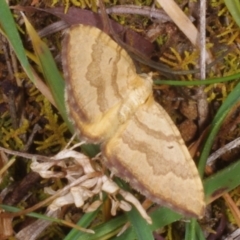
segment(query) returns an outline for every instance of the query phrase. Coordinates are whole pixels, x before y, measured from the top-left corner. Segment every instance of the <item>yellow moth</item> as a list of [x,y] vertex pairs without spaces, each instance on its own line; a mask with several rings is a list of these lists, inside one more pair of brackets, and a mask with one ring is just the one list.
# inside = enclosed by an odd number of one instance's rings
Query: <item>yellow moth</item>
[[169,207],[186,216],[201,217],[205,208],[203,186],[196,167],[177,128],[165,110],[154,100],[152,90],[152,77],[146,74],[138,75],[133,62],[125,50],[115,42],[106,34],[97,28],[83,25],[72,26],[66,33],[63,42],[62,60],[64,73],[66,81],[66,103],[69,115],[81,137],[89,142],[101,144],[101,150],[107,166],[113,173],[129,182],[131,186],[156,203]]

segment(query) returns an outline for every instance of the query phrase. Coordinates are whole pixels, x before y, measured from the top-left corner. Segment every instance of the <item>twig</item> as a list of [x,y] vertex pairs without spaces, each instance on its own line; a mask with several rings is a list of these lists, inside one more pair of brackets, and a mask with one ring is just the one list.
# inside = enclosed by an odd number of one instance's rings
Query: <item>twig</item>
[[[206,76],[206,28],[206,0],[200,0],[200,17],[199,15],[200,21],[200,48],[200,78],[201,80],[205,80]],[[198,123],[200,131],[202,130],[207,119],[209,110],[207,99],[206,95],[204,91],[204,86],[200,86],[202,87],[199,87],[197,92],[198,98],[198,115],[199,113]]]
[[213,165],[216,159],[220,156],[224,154],[232,149],[240,146],[240,137],[227,144],[223,147],[219,149],[209,156],[207,160],[207,165],[209,166]]
[[225,201],[232,213],[238,227],[240,227],[240,211],[236,204],[233,200],[231,196],[230,197],[229,193],[225,193],[223,196],[223,197]]
[[94,172],[85,175],[79,178],[70,184],[64,187],[63,189],[59,190],[53,195],[39,203],[29,208],[18,212],[10,213],[6,212],[0,213],[0,217],[14,217],[18,216],[25,215],[28,213],[32,212],[41,207],[51,202],[59,196],[63,195],[65,192],[69,191],[72,187],[76,186],[85,181],[88,179],[97,177],[101,175],[101,173],[99,172]]
[[164,22],[162,23],[170,21],[172,22],[171,18],[162,10],[157,9],[145,6],[127,5],[120,5],[118,6],[114,6],[106,9],[107,14],[136,14],[146,16],[150,16],[157,20],[157,21],[162,22]]
[[200,3],[200,52],[200,79],[203,80],[206,78],[206,0],[201,0]]
[[33,159],[33,158],[44,161],[51,161],[50,157],[46,157],[41,155],[33,154],[25,153],[18,151],[11,150],[1,147],[0,146],[0,151],[2,151],[11,155],[14,155],[22,157],[29,159]]
[[25,152],[27,152],[31,145],[34,139],[34,137],[39,130],[41,130],[41,127],[37,124],[35,124],[32,131],[31,132],[31,133],[26,144],[22,150],[20,151]]

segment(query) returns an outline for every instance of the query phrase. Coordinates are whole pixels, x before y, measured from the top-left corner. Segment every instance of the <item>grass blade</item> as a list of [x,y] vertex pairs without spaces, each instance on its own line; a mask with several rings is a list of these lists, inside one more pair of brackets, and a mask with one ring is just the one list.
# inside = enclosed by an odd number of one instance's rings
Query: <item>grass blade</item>
[[[100,208],[99,207],[96,211],[84,214],[78,222],[77,225],[82,227],[87,228],[94,220],[99,212]],[[66,240],[76,240],[80,239],[80,238],[83,234],[83,232],[81,232],[76,229],[72,229],[68,235],[63,239]]]
[[151,228],[151,226],[147,224],[147,222],[142,218],[137,210],[133,207],[131,211],[126,213],[131,224],[133,230],[134,230],[136,237],[136,239],[141,240],[146,240],[146,239],[150,240],[154,240]]
[[212,122],[210,132],[202,150],[199,162],[199,171],[201,176],[203,176],[204,171],[206,163],[208,157],[214,140],[217,133],[220,128],[223,121],[229,112],[235,104],[239,101],[240,97],[240,83],[238,83],[234,89],[228,96],[223,103],[219,109]]
[[31,67],[26,56],[24,48],[15,23],[8,5],[7,5],[6,1],[2,0],[0,2],[0,23],[2,28],[12,47],[22,66],[29,78],[34,82],[34,76],[32,72]]
[[232,16],[240,28],[240,4],[239,0],[225,0],[224,2]]
[[240,180],[239,176],[240,168],[240,161],[238,160],[237,162],[220,171],[212,176],[204,180],[204,185],[206,200],[208,203],[211,202],[222,194],[226,192],[228,192],[240,185]]

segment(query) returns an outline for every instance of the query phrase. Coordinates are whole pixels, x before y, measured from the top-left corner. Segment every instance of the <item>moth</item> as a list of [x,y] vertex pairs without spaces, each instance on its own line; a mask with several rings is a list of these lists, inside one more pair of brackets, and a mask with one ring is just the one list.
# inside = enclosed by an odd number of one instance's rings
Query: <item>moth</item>
[[80,24],[71,27],[65,34],[62,44],[62,59],[64,75],[66,80],[65,96],[68,114],[80,136],[89,142],[101,144],[101,150],[107,167],[116,175],[129,182],[132,187],[140,192],[155,203],[168,207],[188,217],[203,217],[205,207],[202,183],[197,169],[177,128],[167,113],[154,99],[152,89],[153,82],[150,74],[137,74],[134,64],[128,53],[105,33],[97,28]]

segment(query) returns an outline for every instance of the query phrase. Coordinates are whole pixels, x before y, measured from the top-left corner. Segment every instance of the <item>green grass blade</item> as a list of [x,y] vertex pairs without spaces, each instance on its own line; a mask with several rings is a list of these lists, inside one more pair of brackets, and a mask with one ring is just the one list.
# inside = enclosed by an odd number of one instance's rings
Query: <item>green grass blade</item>
[[193,219],[188,223],[186,223],[186,229],[185,240],[204,240],[207,238],[205,238],[201,228],[200,229],[199,223],[195,220],[197,219]]
[[153,223],[151,226],[152,231],[156,230],[156,229],[160,228],[177,221],[181,219],[182,217],[183,216],[177,213],[172,210],[165,207],[160,207],[153,212],[150,215],[153,221]]
[[205,79],[204,81],[200,80],[183,81],[173,80],[156,80],[155,79],[154,84],[158,85],[167,84],[165,85],[180,86],[199,86],[203,85],[214,84],[219,83],[226,82],[238,79],[240,78],[240,73],[239,73],[219,78]]
[[240,158],[238,161],[234,163],[210,177],[204,180],[204,185],[206,200],[207,202],[211,201],[220,195],[225,192],[228,192],[240,185],[240,179],[239,175],[240,171]]
[[46,81],[47,81],[48,85],[50,88],[53,96],[55,100],[59,111],[64,120],[68,125],[69,129],[73,131],[72,126],[73,125],[69,123],[65,105],[64,94],[64,87],[65,85],[64,80],[57,67],[51,53],[48,48],[46,44],[40,39],[37,33],[29,22],[25,16],[24,18],[26,27],[28,34],[29,35],[33,45],[34,51],[38,59]]
[[146,220],[143,219],[137,210],[133,207],[131,211],[126,213],[133,229],[135,233],[136,237],[136,239],[141,240],[146,240],[146,239],[150,240],[154,240],[151,228],[152,227],[148,224],[147,224]]
[[[129,217],[129,213],[113,219],[108,222],[101,224],[96,227],[92,228],[95,232],[94,235],[86,233],[79,232],[78,236],[79,238],[75,237],[71,239],[77,240],[77,239],[86,240],[93,240],[108,239],[118,233],[123,225],[127,222],[128,219],[131,219],[131,223],[134,227],[131,225],[123,234],[118,237],[112,238],[111,239],[123,240],[146,239],[153,239],[152,235],[152,231],[165,226],[178,220],[181,219],[182,216],[169,209],[161,207],[152,212],[151,216],[153,220],[153,224],[149,225],[141,217],[137,211],[130,216]],[[82,222],[80,226],[87,227]],[[141,233],[141,229],[136,229],[140,227],[140,228],[144,227]],[[138,234],[143,234],[141,239]],[[142,225],[146,225],[148,229],[147,229]],[[146,236],[148,238],[142,238]],[[72,238],[66,238],[66,240]],[[146,230],[147,233],[143,231]],[[128,218],[125,216],[128,215]],[[141,222],[143,223],[138,223]]]
[[34,82],[34,78],[33,74],[31,70],[31,67],[26,56],[24,48],[15,23],[8,5],[7,5],[6,1],[2,0],[0,2],[0,23],[1,27],[6,35],[6,36],[12,47],[22,66],[29,78]]
[[207,158],[208,158],[214,139],[223,121],[229,112],[235,104],[239,101],[240,97],[240,83],[238,83],[234,89],[228,96],[223,103],[219,109],[212,122],[210,132],[202,150],[199,162],[199,171],[201,176],[203,176]]
[[109,239],[113,236],[117,234],[121,228],[126,222],[127,220],[127,216],[125,215],[121,215],[123,216],[117,217],[107,222],[101,224],[95,227],[91,228],[91,229],[95,231],[95,234],[84,233],[82,234],[81,235],[78,240],[94,240]]
[[[28,213],[25,215],[39,219],[45,220],[53,222],[60,223],[61,225],[62,221],[63,220],[52,217],[50,217],[46,215],[33,212],[32,213]],[[4,211],[13,212],[18,212],[23,210],[16,207],[8,206],[9,205],[0,204],[0,208],[6,210]]]
[[[100,208],[99,207],[96,211],[84,214],[78,222],[77,225],[82,227],[85,228],[89,227],[90,224],[94,221],[96,217],[99,212]],[[76,229],[72,229],[68,235],[63,239],[66,240],[76,240],[80,239],[80,238],[83,234],[83,232],[81,232]]]
[[184,240],[189,240],[196,239],[195,229],[196,223],[196,221],[194,220],[189,221],[191,222],[186,223],[186,229],[185,227],[186,231]]
[[199,240],[206,240],[206,239],[202,230],[198,222],[196,222],[196,228],[195,226],[196,232],[196,238]]
[[238,0],[225,0],[224,2],[232,16],[240,28],[240,1]]
[[[150,215],[153,221],[153,224],[149,225],[149,229],[150,228],[152,232],[167,225],[177,221],[181,219],[182,217],[181,215],[167,208],[163,207],[160,207],[150,214]],[[119,240],[132,240],[137,239],[136,233],[132,226],[123,233],[123,234],[118,237],[112,239]]]

